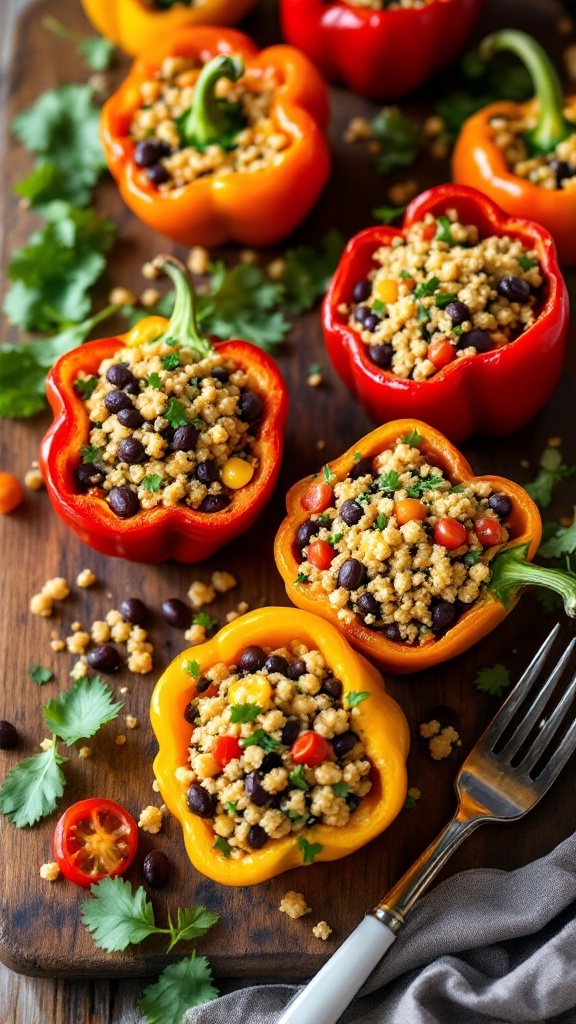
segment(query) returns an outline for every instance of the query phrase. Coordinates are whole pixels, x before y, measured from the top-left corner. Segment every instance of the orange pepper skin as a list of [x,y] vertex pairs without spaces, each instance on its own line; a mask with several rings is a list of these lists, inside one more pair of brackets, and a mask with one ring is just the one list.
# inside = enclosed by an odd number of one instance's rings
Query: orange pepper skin
[[[394,819],[404,804],[407,785],[405,763],[409,745],[408,725],[400,707],[385,691],[382,677],[364,658],[356,653],[334,627],[317,616],[284,607],[266,607],[237,618],[206,643],[183,652],[174,660],[156,685],[151,698],[151,722],[159,744],[154,770],[163,800],[182,826],[186,849],[193,866],[208,877],[225,885],[246,886],[264,881],[282,872],[302,865],[302,855],[298,847],[298,839],[302,834],[309,842],[323,845],[315,861],[328,861],[342,858],[358,849],[381,833]],[[189,812],[186,796],[187,787],[176,781],[175,772],[178,767],[187,765],[192,727],[184,718],[184,709],[196,694],[194,681],[184,668],[187,658],[196,659],[202,673],[218,662],[237,664],[241,652],[249,644],[277,647],[286,645],[296,638],[321,652],[337,678],[342,681],[344,694],[352,690],[369,692],[370,696],[358,705],[353,724],[364,744],[373,768],[370,776],[373,786],[344,827],[321,825],[269,841],[262,849],[245,855],[240,861],[231,860],[213,848],[216,836],[210,824]]]
[[[389,671],[400,674],[417,672],[448,660],[468,649],[500,624],[517,601],[518,591],[504,604],[487,590],[486,596],[475,601],[443,635],[417,647],[388,640],[382,633],[369,630],[357,615],[350,624],[339,622],[335,608],[329,604],[326,594],[310,595],[306,584],[293,584],[300,570],[295,538],[298,527],[309,517],[300,504],[301,493],[310,485],[310,476],[293,486],[286,496],[287,514],[275,538],[275,560],[290,599],[299,607],[322,616],[335,624],[354,647]],[[510,539],[502,550],[515,549],[527,545],[526,557],[529,562],[535,555],[541,539],[542,526],[538,508],[523,488],[507,479],[492,475],[476,477],[463,455],[438,431],[413,418],[390,422],[369,433],[330,465],[335,483],[346,478],[355,461],[355,455],[372,458],[394,445],[397,439],[416,429],[423,439],[418,449],[455,484],[479,479],[490,482],[494,491],[509,495],[514,508],[508,520]]]
[[169,10],[152,10],[145,0],[82,0],[85,13],[97,30],[133,57],[155,46],[160,35],[170,32],[181,31],[194,25],[234,25],[241,21],[255,5],[256,0],[212,0],[197,7],[176,6]]
[[[252,246],[266,246],[277,242],[291,233],[311,209],[328,179],[330,168],[330,155],[324,132],[328,118],[327,91],[318,72],[304,55],[292,47],[277,45],[259,52],[248,37],[236,31],[199,27],[160,39],[151,53],[137,60],[125,81],[103,107],[101,121],[101,137],[107,163],[118,184],[125,203],[142,221],[157,231],[182,244],[214,247],[233,241]],[[275,68],[280,84],[272,103],[271,116],[282,132],[289,136],[290,144],[277,156],[277,161],[253,173],[234,172],[221,177],[208,175],[179,188],[160,193],[134,161],[135,142],[127,136],[133,116],[140,104],[140,85],[153,77],[165,58],[173,55],[198,58],[203,63],[219,54],[235,54],[242,58],[247,69]]]
[[8,514],[20,506],[24,500],[24,492],[18,480],[12,474],[5,472],[0,472],[0,514]]
[[[488,105],[466,120],[459,135],[452,157],[452,178],[456,182],[478,188],[513,217],[529,218],[545,227],[554,238],[560,262],[567,266],[576,265],[576,189],[572,188],[548,190],[514,174],[507,166],[503,152],[494,142],[490,120],[498,115],[517,120],[538,111],[538,101],[531,100],[524,104],[502,101]],[[576,96],[568,96],[566,100],[566,117],[576,122]]]

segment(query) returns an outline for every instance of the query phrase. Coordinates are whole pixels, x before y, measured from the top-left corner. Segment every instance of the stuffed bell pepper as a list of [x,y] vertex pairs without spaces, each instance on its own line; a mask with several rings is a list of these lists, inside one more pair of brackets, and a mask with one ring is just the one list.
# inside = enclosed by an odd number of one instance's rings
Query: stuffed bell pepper
[[141,321],[126,335],[85,344],[62,356],[49,374],[47,388],[55,418],[43,442],[41,452],[42,472],[52,505],[63,520],[86,544],[106,554],[149,563],[173,558],[184,563],[201,561],[252,525],[271,496],[280,465],[288,400],[285,386],[274,361],[261,350],[240,339],[213,344],[197,327],[193,292],[184,267],[171,257],[158,257],[155,267],[168,273],[175,283],[176,301],[171,321],[154,316]]
[[259,52],[248,37],[232,30],[197,28],[160,38],[152,51],[136,61],[127,79],[102,108],[101,134],[107,163],[118,183],[124,201],[144,223],[182,244],[212,247],[231,241],[257,246],[273,244],[288,235],[310,211],[328,178],[331,160],[324,132],[328,117],[327,91],[317,71],[303,54],[291,47],[277,45]]
[[486,38],[480,46],[480,54],[487,58],[497,51],[508,50],[519,56],[532,76],[535,97],[524,105],[503,100],[486,106],[465,122],[454,149],[452,171],[454,181],[478,187],[511,215],[529,218],[543,225],[554,238],[561,264],[573,265],[576,260],[576,96],[564,96],[556,70],[545,52],[534,39],[519,30],[507,29],[495,33]]
[[561,594],[568,616],[576,618],[576,580],[568,574],[530,564],[541,539],[541,521],[536,505],[521,487],[509,480],[492,475],[476,477],[464,458],[440,433],[415,419],[390,422],[369,434],[322,471],[295,484],[287,494],[287,513],[275,540],[275,558],[289,596],[296,605],[330,620],[357,649],[394,673],[412,673],[443,662],[468,649],[500,623],[516,603],[521,586],[537,583]]
[[195,25],[234,25],[241,21],[255,5],[255,0],[180,0],[82,0],[85,12],[97,30],[128,53],[135,56],[154,47],[161,36],[170,32],[180,31]]
[[415,89],[434,74],[449,65],[464,48],[484,0],[330,0],[281,0],[280,9],[283,33],[287,42],[302,49],[330,81],[343,84],[353,91],[370,98],[383,101],[398,98]]
[[328,352],[334,367],[368,414],[377,422],[414,414],[437,428],[458,444],[474,434],[501,437],[528,423],[548,400],[561,374],[569,312],[567,290],[557,262],[552,238],[540,225],[504,214],[492,201],[468,186],[441,185],[421,194],[408,206],[402,230],[380,225],[361,232],[348,243],[323,305],[323,329]]
[[240,886],[255,884],[293,867],[345,857],[376,837],[391,823],[404,804],[407,786],[405,764],[409,742],[408,726],[400,707],[386,694],[381,675],[351,648],[335,628],[318,617],[292,609],[268,607],[246,614],[221,630],[214,638],[179,655],[160,679],[152,695],[151,720],[160,748],[153,766],[163,800],[182,825],[187,854],[196,869],[221,884]]

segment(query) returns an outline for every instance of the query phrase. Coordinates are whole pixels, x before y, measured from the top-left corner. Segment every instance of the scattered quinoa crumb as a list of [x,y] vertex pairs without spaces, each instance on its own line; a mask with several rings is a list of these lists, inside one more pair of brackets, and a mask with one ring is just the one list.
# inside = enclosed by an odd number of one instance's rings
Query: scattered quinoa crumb
[[58,639],[52,639],[50,643],[51,649],[56,652],[60,652],[66,648],[66,641],[60,638]]
[[562,443],[562,437],[552,437],[548,439],[547,444],[549,448],[559,448]]
[[88,759],[92,756],[93,750],[88,746],[83,746],[79,749],[78,754],[81,759]]
[[131,730],[132,730],[138,727],[140,723],[138,718],[134,716],[130,715],[125,716],[126,727]]
[[136,674],[148,674],[152,669],[153,665],[151,656],[149,652],[145,650],[137,650],[131,653],[126,663],[129,670],[130,671]]
[[238,603],[237,607],[237,611],[240,615],[246,613],[250,607],[247,601],[242,601]]
[[279,905],[279,911],[286,914],[293,919],[297,919],[311,912],[311,908],[307,906],[306,899],[302,893],[291,890],[286,892]]
[[72,679],[76,681],[77,680],[86,677],[87,673],[87,668],[86,661],[81,657],[73,666],[73,667],[69,674]]
[[91,630],[91,636],[93,641],[98,644],[106,643],[110,638],[110,627],[104,620],[96,620],[92,623]]
[[140,297],[140,301],[141,305],[145,307],[149,307],[153,306],[157,303],[160,298],[160,293],[157,289],[149,288],[144,290]]
[[326,441],[323,439],[319,439],[316,443],[316,447],[319,451],[324,449],[326,445]]
[[403,205],[416,195],[418,188],[418,183],[412,179],[407,181],[398,183],[392,186],[388,191],[388,197],[393,205]]
[[52,748],[53,744],[52,738],[46,737],[41,741],[39,745],[42,750],[46,751]]
[[90,587],[96,582],[96,577],[94,573],[89,569],[85,567],[78,575],[76,581],[77,586],[83,589]]
[[571,18],[567,17],[561,17],[556,24],[556,31],[561,35],[568,35],[572,32],[574,27],[574,23]]
[[184,634],[184,639],[194,646],[203,643],[206,638],[206,628],[197,624],[193,624]]
[[212,585],[206,584],[200,580],[196,580],[191,585],[188,591],[188,598],[196,608],[214,602],[216,594],[215,589]]
[[420,734],[423,738],[428,739],[440,733],[441,728],[440,723],[434,719],[426,723],[422,723],[419,730]]
[[410,787],[406,795],[416,801],[420,799],[421,795],[421,790],[415,787]]
[[233,621],[239,617],[239,613],[237,611],[231,610],[233,611],[229,611],[226,615],[226,620],[228,623]]
[[320,921],[317,925],[313,927],[312,931],[315,937],[324,941],[326,941],[332,933],[332,928],[328,925],[326,921]]
[[42,593],[53,600],[61,601],[65,599],[69,596],[70,592],[67,582],[63,577],[55,577],[46,581],[42,588]]
[[132,306],[137,304],[137,298],[131,291],[123,287],[115,287],[109,292],[108,300],[110,304],[122,306],[127,305]]
[[129,688],[125,686],[124,686],[119,689],[119,693],[122,695],[128,694],[129,692]]
[[286,262],[283,258],[278,258],[268,263],[267,270],[268,276],[273,280],[280,280],[285,272]]
[[210,256],[208,250],[200,246],[196,246],[191,249],[187,261],[188,269],[193,273],[199,275],[205,275],[208,271]]
[[525,459],[521,459],[520,462],[520,466],[523,468],[529,468],[530,466],[529,460]]
[[126,742],[126,737],[124,734],[120,734],[116,737],[115,742],[115,744],[119,746],[123,746]]
[[49,596],[43,593],[39,593],[32,596],[29,607],[32,614],[42,617],[50,617],[53,609],[53,601]]
[[216,571],[212,573],[211,580],[211,585],[217,593],[225,593],[237,586],[238,582],[234,575],[225,571]]
[[436,114],[427,118],[424,123],[424,134],[429,137],[435,137],[444,132],[446,127],[444,119]]
[[156,834],[161,830],[163,817],[161,808],[150,805],[142,810],[138,822],[138,826],[145,832],[152,834]]
[[576,80],[576,44],[572,44],[565,49],[563,53],[563,57],[569,79]]
[[75,632],[66,638],[66,645],[70,653],[77,654],[84,654],[90,640],[90,635],[86,632],[80,631]]
[[323,383],[323,377],[321,373],[317,372],[310,374],[307,378],[307,383],[309,387],[315,388],[319,386]]
[[441,760],[449,757],[452,751],[455,746],[461,746],[461,741],[458,732],[451,726],[442,728],[439,722],[434,719],[427,723],[423,723],[420,727],[420,735],[424,738],[429,740],[429,748],[430,756],[435,760]]
[[155,778],[152,783],[152,788],[154,792],[159,793],[160,789],[158,782]]
[[46,862],[40,866],[39,873],[41,878],[46,881],[53,882],[59,878],[60,874],[60,870],[56,862]]
[[82,630],[82,625],[79,621],[75,620],[71,625],[71,629],[73,632],[77,632],[81,630]]
[[27,472],[24,477],[24,483],[27,488],[36,491],[40,490],[44,485],[43,477],[38,469],[32,469]]

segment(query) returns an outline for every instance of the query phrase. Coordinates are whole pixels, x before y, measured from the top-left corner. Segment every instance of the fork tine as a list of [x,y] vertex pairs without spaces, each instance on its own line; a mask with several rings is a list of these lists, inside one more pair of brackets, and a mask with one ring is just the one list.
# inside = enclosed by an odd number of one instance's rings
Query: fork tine
[[536,679],[560,629],[559,622],[545,640],[518,682],[505,701],[482,737],[481,741],[484,748],[492,748],[495,744],[511,720],[517,708]]
[[576,748],[576,719],[575,719],[548,763],[540,774],[534,781],[533,785],[541,797],[545,793],[556,778]]
[[574,698],[576,690],[576,673],[572,678],[569,685],[555,709],[543,726],[536,739],[518,767],[518,771],[529,774],[538,761],[563,720]]
[[571,641],[549,677],[503,749],[499,752],[498,756],[507,761],[511,760],[519,749],[540,717],[544,708],[562,675],[570,658],[576,642],[576,638]]

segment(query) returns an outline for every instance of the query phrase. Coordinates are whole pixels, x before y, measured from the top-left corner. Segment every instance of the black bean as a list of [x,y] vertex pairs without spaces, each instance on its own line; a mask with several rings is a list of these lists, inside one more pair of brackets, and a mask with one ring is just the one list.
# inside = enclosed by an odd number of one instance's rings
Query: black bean
[[361,477],[372,473],[372,461],[369,457],[364,457],[355,462],[351,468],[348,475],[350,479],[357,479]]
[[300,721],[296,718],[292,717],[287,719],[286,723],[283,728],[281,738],[283,744],[290,748],[297,738],[300,732]]
[[134,161],[139,168],[148,167],[157,163],[160,158],[167,155],[170,151],[166,143],[155,138],[151,138],[139,142],[134,151]]
[[128,394],[133,395],[138,395],[140,392],[140,385],[138,380],[134,380],[125,385],[122,390]]
[[375,314],[371,313],[364,318],[363,325],[363,329],[372,333],[376,330],[379,325],[381,321],[381,318]]
[[147,457],[145,449],[141,441],[134,437],[129,437],[121,441],[118,450],[118,455],[119,461],[129,464],[137,464],[145,461]]
[[130,405],[131,406],[121,408],[117,414],[119,422],[123,425],[131,429],[137,429],[144,423],[144,419],[139,410]]
[[361,306],[363,305],[357,307],[354,311],[353,316],[354,319],[361,324],[363,324],[367,317],[371,315],[371,310],[369,306]]
[[282,757],[277,752],[271,752],[266,754],[259,769],[262,774],[266,774],[276,768],[283,767]]
[[170,179],[170,175],[165,166],[159,163],[154,163],[146,169],[146,176],[151,183],[157,185],[165,183]]
[[465,303],[458,301],[452,301],[447,304],[445,308],[446,313],[453,323],[454,325],[458,325],[470,319],[470,311],[468,307]]
[[332,676],[329,676],[323,680],[320,692],[329,696],[335,699],[340,699],[343,688],[341,681]]
[[225,494],[217,494],[213,495],[207,495],[200,504],[198,511],[208,514],[213,514],[221,511],[230,504],[230,500]]
[[114,645],[110,644],[101,644],[90,650],[87,656],[87,661],[90,666],[98,671],[105,673],[112,673],[117,671],[122,665],[122,659],[120,653]]
[[309,519],[301,524],[296,535],[296,544],[300,551],[308,545],[312,537],[319,532],[322,523]]
[[353,732],[349,730],[334,737],[331,742],[336,756],[340,758],[346,756],[354,747],[359,741],[359,737]]
[[211,372],[211,377],[223,383],[228,382],[230,374],[224,367],[215,367]]
[[192,783],[187,792],[187,801],[190,812],[198,817],[205,818],[212,817],[215,813],[216,807],[216,803],[212,795],[201,785],[197,783]]
[[571,166],[568,162],[556,159],[552,159],[549,164],[550,168],[556,177],[557,187],[560,187],[563,181],[570,179],[576,175],[576,169]]
[[282,656],[276,655],[270,655],[267,659],[263,667],[270,673],[279,673],[286,675],[288,668],[288,664],[287,659]]
[[117,389],[106,394],[104,400],[104,404],[107,410],[111,413],[117,413],[121,410],[133,408],[130,397],[123,391]]
[[489,507],[502,519],[506,519],[512,513],[513,504],[510,498],[505,494],[501,492],[498,492],[491,495],[488,500]]
[[351,591],[356,589],[363,583],[365,576],[365,567],[360,561],[354,558],[350,558],[343,563],[338,574],[338,586]]
[[196,468],[196,478],[202,483],[207,485],[220,479],[219,470],[214,460],[208,459],[199,463]]
[[261,807],[267,803],[270,795],[263,787],[261,783],[261,777],[257,771],[251,771],[245,776],[244,783],[245,792],[248,797],[256,806]]
[[385,626],[382,632],[386,639],[392,642],[401,642],[402,638],[401,636],[400,629],[397,623],[392,623]]
[[183,716],[186,722],[193,725],[198,714],[198,710],[194,702],[192,700],[186,707],[183,712]]
[[166,854],[159,850],[152,850],[146,856],[143,863],[142,873],[145,881],[148,885],[154,888],[163,888],[167,883],[170,872],[170,862]]
[[435,634],[441,632],[449,626],[454,619],[456,610],[454,604],[444,601],[440,601],[431,608],[432,618],[432,630]]
[[250,847],[254,849],[261,849],[267,842],[269,837],[265,830],[259,825],[253,825],[250,830],[247,837],[247,842]]
[[507,299],[511,302],[526,303],[530,295],[530,285],[525,279],[511,276],[501,279],[498,288],[498,293]]
[[185,630],[190,627],[192,620],[192,609],[179,599],[174,598],[165,600],[162,604],[161,609],[162,615],[168,623],[178,629]]
[[122,388],[136,380],[126,364],[122,363],[117,363],[110,367],[106,373],[106,380],[118,388]]
[[106,474],[95,465],[86,463],[78,465],[74,471],[74,478],[76,483],[80,490],[85,491],[92,487],[99,486],[103,481]]
[[135,515],[140,509],[140,505],[136,494],[127,487],[121,486],[112,488],[109,493],[109,504],[115,514],[122,518],[129,518]]
[[197,680],[196,689],[198,693],[202,693],[209,689],[213,681],[204,676]]
[[338,514],[341,520],[347,525],[351,526],[357,524],[364,514],[363,508],[354,499],[349,499],[342,503],[342,504],[338,509]]
[[475,329],[469,332],[464,333],[461,337],[457,347],[459,349],[470,347],[475,347],[478,353],[490,352],[494,346],[491,336],[488,332],[480,329]]
[[246,391],[241,394],[239,401],[239,413],[242,420],[251,423],[258,419],[262,412],[263,408],[263,403],[257,394],[252,391]]
[[305,662],[301,658],[289,663],[286,674],[289,679],[294,681],[298,679],[307,672],[307,667]]
[[387,369],[391,364],[393,353],[393,349],[391,345],[387,343],[385,343],[378,345],[370,345],[368,348],[368,356],[371,361],[380,368]]
[[18,733],[14,725],[8,721],[4,720],[0,720],[0,749],[4,750],[13,749],[18,744],[19,738]]
[[368,592],[364,592],[358,597],[357,604],[358,609],[362,615],[369,615],[378,616],[380,612],[380,606],[374,595]]
[[242,671],[253,672],[260,670],[264,665],[266,661],[266,655],[261,647],[254,645],[249,645],[242,653],[238,662],[238,666]]
[[352,295],[355,302],[363,302],[370,297],[372,290],[372,284],[369,279],[365,279],[358,282],[353,289]]
[[145,621],[147,614],[147,609],[145,605],[140,599],[133,597],[128,597],[122,601],[119,609],[124,620],[134,625],[140,625]]
[[199,434],[198,428],[191,424],[187,424],[177,428],[174,433],[171,446],[176,451],[183,451],[187,452],[195,449]]

